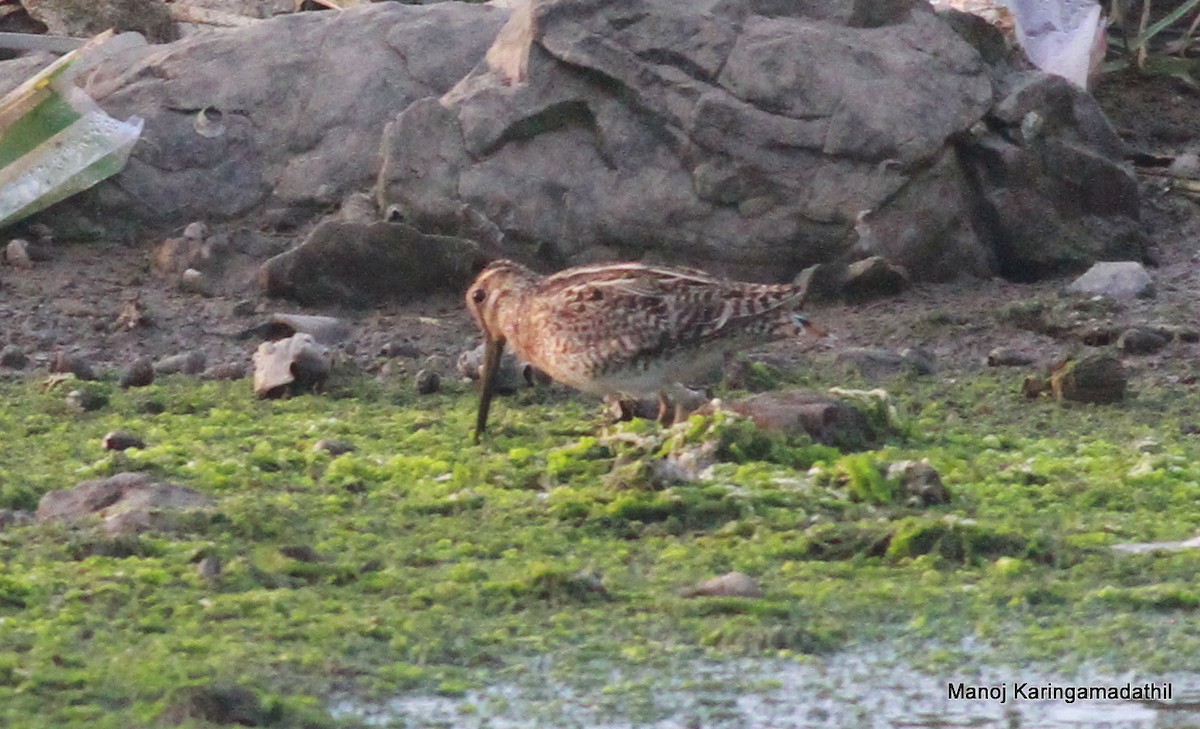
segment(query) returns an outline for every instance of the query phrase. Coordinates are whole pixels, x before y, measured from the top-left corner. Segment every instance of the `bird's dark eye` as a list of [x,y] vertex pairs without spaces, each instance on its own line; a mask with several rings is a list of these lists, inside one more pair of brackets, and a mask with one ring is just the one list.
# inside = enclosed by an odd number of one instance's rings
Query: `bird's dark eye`
[[481,288],[476,288],[472,293],[472,300],[476,303],[482,303],[486,298],[487,294],[485,290]]

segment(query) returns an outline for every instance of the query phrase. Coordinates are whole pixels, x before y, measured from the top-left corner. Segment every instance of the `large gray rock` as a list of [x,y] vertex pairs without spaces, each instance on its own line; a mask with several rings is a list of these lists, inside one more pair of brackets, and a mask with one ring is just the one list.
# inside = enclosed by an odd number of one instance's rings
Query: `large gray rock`
[[214,503],[210,497],[187,487],[174,484],[154,481],[147,473],[123,472],[106,479],[85,480],[73,488],[48,492],[40,500],[36,515],[38,521],[82,522],[92,517],[99,517],[105,531],[111,534],[128,534],[146,531],[170,531],[181,525],[186,515],[211,508]]
[[1153,280],[1142,264],[1134,261],[1109,261],[1095,264],[1066,287],[1069,293],[1089,295],[1101,295],[1120,300],[1126,300],[1152,296],[1154,292]]
[[136,113],[147,121],[127,167],[115,177],[65,204],[106,217],[162,229],[201,219],[220,219],[261,211],[266,207],[313,209],[314,215],[342,200],[347,192],[368,187],[377,171],[381,127],[416,99],[443,94],[479,61],[508,15],[505,9],[457,2],[418,7],[388,2],[326,13],[302,13],[278,17],[241,29],[199,34],[170,44],[129,49],[100,64],[88,79],[88,89],[108,113],[123,119]]
[[[386,128],[378,193],[381,206],[395,205],[417,226],[455,231],[464,204],[508,234],[508,254],[549,256],[561,262],[585,260],[596,246],[705,263],[734,274],[785,279],[812,261],[880,255],[922,279],[947,279],[960,273],[1024,275],[1025,255],[1044,270],[1074,265],[1091,253],[1139,243],[1133,227],[1137,199],[1131,176],[1115,162],[1118,141],[1089,97],[1038,79],[998,89],[978,50],[922,3],[721,1],[683,4],[666,0],[534,0],[514,13],[481,65],[442,98],[417,101]],[[1012,128],[1036,127],[1036,140],[1012,136]],[[998,99],[1005,102],[988,124],[981,124]],[[1107,214],[1122,220],[1113,231],[1102,222]]]

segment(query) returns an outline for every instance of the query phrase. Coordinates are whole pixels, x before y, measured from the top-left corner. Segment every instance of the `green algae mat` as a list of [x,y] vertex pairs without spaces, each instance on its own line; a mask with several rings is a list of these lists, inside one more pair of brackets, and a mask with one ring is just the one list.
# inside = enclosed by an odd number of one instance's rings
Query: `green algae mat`
[[[330,710],[340,701],[384,701],[408,694],[456,699],[541,669],[594,696],[616,724],[638,724],[656,692],[680,685],[679,666],[734,666],[745,660],[804,661],[895,638],[942,647],[913,653],[917,667],[954,667],[969,659],[954,648],[966,641],[1013,665],[1102,666],[1111,671],[1170,672],[1199,665],[1197,550],[1118,553],[1114,544],[1192,539],[1200,530],[1200,441],[1189,421],[1200,402],[1196,393],[1144,390],[1122,405],[1073,407],[1023,399],[1013,375],[989,371],[953,382],[902,378],[889,386],[895,433],[877,449],[847,453],[799,439],[772,438],[734,417],[696,417],[668,432],[642,421],[606,428],[595,404],[554,389],[529,390],[501,401],[484,444],[470,444],[475,392],[462,385],[420,399],[404,387],[350,379],[322,394],[275,401],[254,401],[247,383],[210,383],[179,377],[127,392],[110,383],[88,383],[108,403],[83,415],[67,406],[64,390],[29,381],[0,383],[0,508],[30,510],[46,492],[129,470],[211,495],[215,508],[166,532],[110,537],[97,524],[18,523],[0,531],[0,725],[7,727],[300,726],[352,726],[363,719]],[[947,505],[915,506],[881,468],[901,459],[928,459],[952,494]],[[735,569],[759,581],[763,597],[682,597],[683,588]],[[684,477],[665,478],[643,465],[690,451],[714,461]],[[117,427],[137,433],[147,446],[115,454],[101,448],[103,434]],[[356,450],[336,456],[312,447],[323,437],[349,441]],[[837,383],[811,378],[801,384],[818,390]],[[636,686],[612,676],[641,674]]]

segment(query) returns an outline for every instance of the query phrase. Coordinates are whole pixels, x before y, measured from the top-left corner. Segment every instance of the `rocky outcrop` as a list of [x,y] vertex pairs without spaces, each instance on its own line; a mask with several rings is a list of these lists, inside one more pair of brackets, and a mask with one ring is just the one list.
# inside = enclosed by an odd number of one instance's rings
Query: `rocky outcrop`
[[374,183],[369,220],[403,221],[422,231],[477,240],[487,257],[512,256],[555,266],[615,258],[646,258],[693,263],[741,278],[788,280],[810,263],[831,262],[839,270],[871,257],[916,281],[949,279],[964,273],[1027,280],[1084,267],[1095,259],[1139,259],[1143,253],[1136,180],[1121,164],[1122,146],[1093,98],[1064,81],[1033,71],[1014,71],[996,31],[914,0],[626,0],[527,0],[494,5],[377,3],[336,12],[291,14],[233,31],[195,35],[168,45],[124,48],[85,76],[88,90],[112,116],[146,118],[146,130],[122,173],[46,214],[67,227],[65,210],[103,215],[111,239],[121,221],[163,229],[192,221],[247,217],[279,231],[303,227]]
[[266,209],[304,208],[315,214],[336,205],[350,191],[367,187],[377,171],[381,127],[416,99],[444,94],[479,61],[509,13],[493,6],[454,3],[418,7],[387,2],[330,13],[302,13],[279,17],[237,30],[198,34],[167,45],[131,48],[100,64],[88,79],[88,89],[106,111],[119,119],[138,114],[147,124],[127,166],[118,176],[68,204],[82,209],[159,228],[262,212]]
[[497,225],[509,237],[509,254],[550,256],[560,264],[591,259],[598,248],[623,257],[654,256],[699,261],[737,275],[782,278],[817,260],[881,255],[919,279],[946,279],[962,273],[1027,277],[1140,244],[1133,222],[1138,202],[1132,176],[1117,162],[1118,141],[1090,96],[1036,73],[1002,85],[974,46],[922,3],[782,3],[750,0],[697,3],[642,0],[614,4],[597,0],[535,0],[512,16],[482,64],[443,97],[413,103],[386,129],[378,193],[381,205],[394,205],[419,227],[454,230],[464,204]]

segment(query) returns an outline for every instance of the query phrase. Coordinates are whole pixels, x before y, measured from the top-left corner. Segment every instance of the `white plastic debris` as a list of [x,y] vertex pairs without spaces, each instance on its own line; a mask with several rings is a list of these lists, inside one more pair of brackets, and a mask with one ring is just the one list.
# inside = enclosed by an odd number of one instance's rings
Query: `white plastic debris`
[[1039,69],[1062,77],[1083,88],[1087,88],[1089,81],[1103,60],[1106,49],[1106,23],[1097,0],[1002,0],[1014,17],[1017,39],[1028,57]]
[[135,116],[123,122],[109,116],[81,89],[74,84],[74,64],[79,55],[93,50],[112,35],[109,31],[97,37],[81,48],[60,58],[0,100],[0,228],[36,212],[92,186],[122,169],[143,128],[143,120]]

